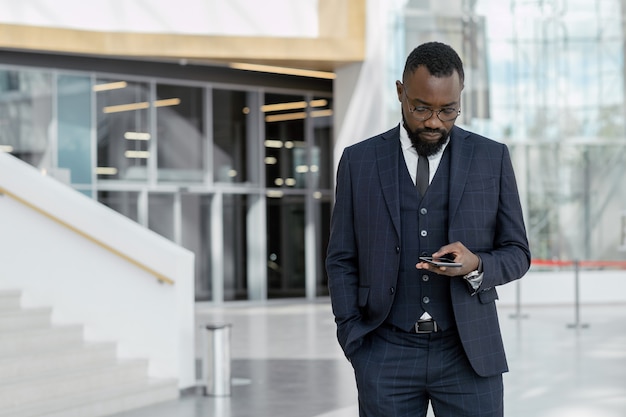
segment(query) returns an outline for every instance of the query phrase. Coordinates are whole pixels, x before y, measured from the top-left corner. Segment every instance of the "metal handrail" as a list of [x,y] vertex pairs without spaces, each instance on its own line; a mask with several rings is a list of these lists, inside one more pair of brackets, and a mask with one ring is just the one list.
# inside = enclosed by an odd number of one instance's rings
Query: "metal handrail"
[[132,264],[150,274],[155,276],[158,281],[165,284],[174,285],[175,281],[142,263],[128,255],[118,250],[104,242],[96,238],[48,212],[40,207],[35,205],[0,186],[0,193],[5,195],[32,209],[42,215],[83,237]]

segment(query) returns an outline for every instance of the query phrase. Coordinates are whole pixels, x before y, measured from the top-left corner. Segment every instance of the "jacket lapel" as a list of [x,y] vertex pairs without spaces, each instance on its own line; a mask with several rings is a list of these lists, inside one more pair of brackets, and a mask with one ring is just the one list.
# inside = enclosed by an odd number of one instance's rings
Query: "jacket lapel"
[[467,179],[471,163],[473,157],[474,147],[472,142],[469,138],[469,133],[455,126],[451,132],[450,146],[451,156],[450,176],[449,213],[449,225],[451,225],[456,215]]
[[399,125],[382,135],[383,140],[379,142],[376,148],[378,164],[379,177],[384,198],[394,226],[399,237],[400,235],[400,217],[399,194],[399,177],[398,179],[399,168],[398,164],[400,148],[399,139]]

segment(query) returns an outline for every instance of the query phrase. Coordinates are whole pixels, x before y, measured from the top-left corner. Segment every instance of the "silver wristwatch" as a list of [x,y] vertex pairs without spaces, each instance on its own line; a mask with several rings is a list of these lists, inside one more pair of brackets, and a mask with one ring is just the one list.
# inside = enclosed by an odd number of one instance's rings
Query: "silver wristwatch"
[[480,276],[481,274],[482,273],[478,271],[480,270],[474,270],[463,276],[464,279],[467,280],[471,281],[472,279]]

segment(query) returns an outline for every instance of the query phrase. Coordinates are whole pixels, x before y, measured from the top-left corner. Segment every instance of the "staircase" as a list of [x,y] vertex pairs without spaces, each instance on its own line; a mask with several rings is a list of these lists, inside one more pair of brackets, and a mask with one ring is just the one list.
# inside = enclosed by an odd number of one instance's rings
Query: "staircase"
[[177,399],[179,394],[177,380],[152,380],[147,375],[147,360],[121,360],[116,358],[116,347],[114,343],[88,343],[83,341],[83,330],[81,325],[51,325],[51,308],[22,309],[20,305],[21,293],[17,291],[0,291],[0,417],[100,417],[138,408],[164,401]]

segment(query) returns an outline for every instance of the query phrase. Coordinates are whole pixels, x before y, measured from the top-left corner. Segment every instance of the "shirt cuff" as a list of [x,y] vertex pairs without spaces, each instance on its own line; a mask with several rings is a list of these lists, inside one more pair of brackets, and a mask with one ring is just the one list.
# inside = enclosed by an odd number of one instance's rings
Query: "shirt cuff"
[[478,275],[474,276],[470,278],[464,278],[470,287],[471,290],[473,291],[471,295],[475,295],[478,291],[483,281],[483,279],[484,273],[483,275],[482,261],[479,256],[479,264],[477,269]]
[[482,283],[483,279],[483,274],[481,271],[478,276],[472,277],[474,278],[465,279],[468,283],[472,289],[472,290],[477,291],[480,287]]

